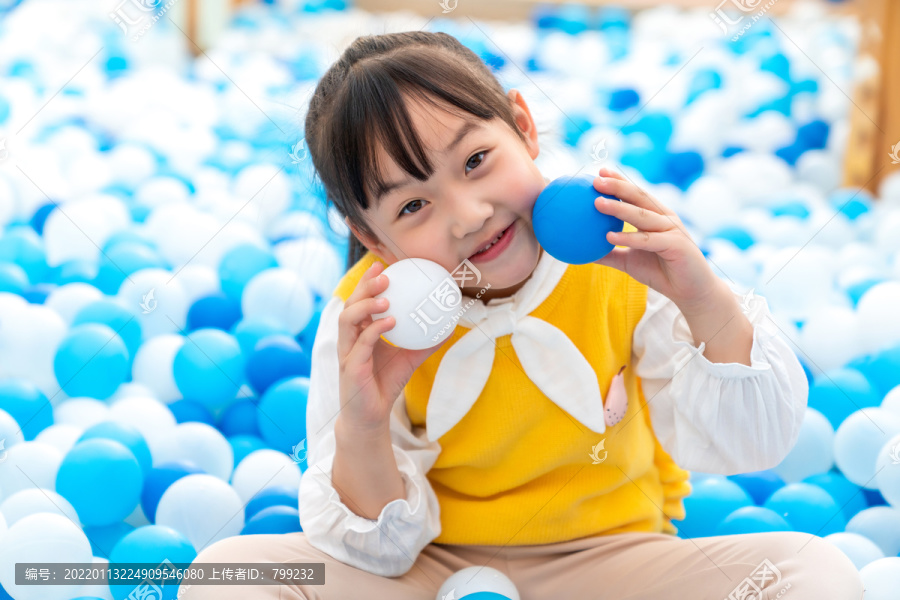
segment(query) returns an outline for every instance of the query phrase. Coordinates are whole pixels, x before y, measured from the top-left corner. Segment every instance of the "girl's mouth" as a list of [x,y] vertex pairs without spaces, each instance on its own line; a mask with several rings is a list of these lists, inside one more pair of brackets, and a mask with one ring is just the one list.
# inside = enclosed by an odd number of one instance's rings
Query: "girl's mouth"
[[505,229],[499,239],[495,242],[487,249],[476,253],[468,259],[474,263],[484,263],[492,260],[496,258],[508,248],[514,237],[518,219],[517,219]]

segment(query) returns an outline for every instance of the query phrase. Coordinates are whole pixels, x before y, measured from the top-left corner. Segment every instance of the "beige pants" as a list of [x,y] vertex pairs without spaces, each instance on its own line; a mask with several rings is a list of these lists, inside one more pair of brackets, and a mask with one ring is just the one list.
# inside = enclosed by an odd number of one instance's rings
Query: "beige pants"
[[[593,537],[552,544],[524,546],[479,546],[428,544],[407,573],[397,578],[380,577],[345,564],[311,546],[303,533],[239,536],[221,540],[202,551],[194,562],[325,562],[325,585],[194,585],[186,588],[180,600],[313,600],[434,600],[442,583],[456,571],[472,565],[487,565],[506,573],[515,584],[523,600],[647,600],[651,599],[702,600],[861,600],[864,588],[856,568],[842,552],[819,537],[797,532],[778,532],[699,538],[685,540],[667,534],[629,533]],[[759,595],[747,581],[758,579],[766,560],[776,569],[770,571]]]

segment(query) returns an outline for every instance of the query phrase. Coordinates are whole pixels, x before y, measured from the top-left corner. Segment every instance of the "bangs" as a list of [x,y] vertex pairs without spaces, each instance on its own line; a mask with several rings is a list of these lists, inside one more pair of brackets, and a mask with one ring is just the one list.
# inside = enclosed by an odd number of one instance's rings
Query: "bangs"
[[[365,209],[386,190],[387,183],[383,176],[383,165],[378,165],[377,154],[379,147],[406,173],[422,182],[434,173],[434,165],[429,159],[421,138],[414,128],[408,106],[408,102],[420,102],[470,122],[475,118],[486,121],[503,116],[496,109],[498,92],[502,102],[507,98],[501,91],[472,83],[477,80],[462,61],[453,62],[437,56],[427,48],[393,54],[390,60],[373,59],[363,68],[351,69],[344,92],[336,100],[333,125],[337,147],[348,149],[348,156],[339,156],[335,166],[339,180],[350,184],[351,192]],[[511,119],[503,118],[515,130]]]

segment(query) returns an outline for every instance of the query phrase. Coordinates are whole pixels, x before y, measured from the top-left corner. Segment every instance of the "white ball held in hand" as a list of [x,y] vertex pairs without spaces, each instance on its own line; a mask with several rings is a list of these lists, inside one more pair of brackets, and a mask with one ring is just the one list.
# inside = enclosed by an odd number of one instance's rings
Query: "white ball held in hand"
[[437,345],[453,332],[458,321],[462,297],[461,291],[449,272],[440,265],[427,259],[411,258],[398,261],[386,268],[382,273],[389,279],[388,287],[374,298],[387,298],[389,302],[388,311],[371,315],[374,320],[390,316],[394,317],[395,325],[381,336],[392,345],[411,350],[427,349]]

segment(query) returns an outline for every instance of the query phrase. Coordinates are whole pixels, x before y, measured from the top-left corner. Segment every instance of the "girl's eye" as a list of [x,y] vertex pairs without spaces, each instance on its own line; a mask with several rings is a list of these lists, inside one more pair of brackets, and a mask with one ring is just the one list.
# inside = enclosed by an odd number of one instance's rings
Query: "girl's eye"
[[[418,202],[424,202],[420,199],[416,199],[408,203],[402,208],[400,213],[399,216],[403,217],[405,213],[404,212],[407,208],[413,205]],[[418,212],[416,211],[418,210],[414,211],[412,212]]]
[[[469,164],[472,160],[480,155],[486,155],[488,151],[482,151],[473,155],[469,159],[466,164],[468,168]],[[482,163],[483,163],[484,159],[485,158],[479,158],[475,167],[476,167]]]
[[[405,213],[406,209],[412,206],[416,203],[420,203],[425,201],[420,199],[416,199],[406,204],[401,210],[398,217],[402,217],[407,214],[413,214],[411,213]],[[488,151],[481,151],[471,156],[467,162],[466,167],[468,168],[472,160],[482,155],[486,155]],[[485,161],[483,156],[477,159],[477,163],[471,168],[476,168]],[[412,211],[413,213],[418,211],[418,209]],[[417,207],[421,209],[421,206]]]

